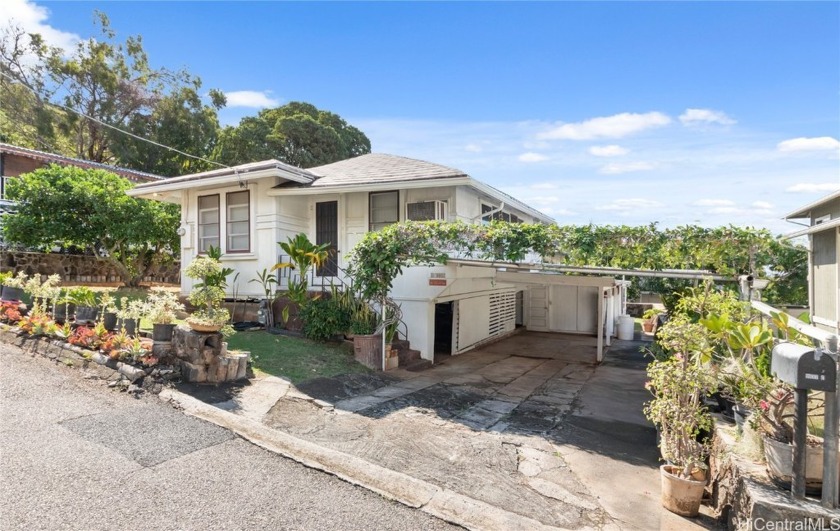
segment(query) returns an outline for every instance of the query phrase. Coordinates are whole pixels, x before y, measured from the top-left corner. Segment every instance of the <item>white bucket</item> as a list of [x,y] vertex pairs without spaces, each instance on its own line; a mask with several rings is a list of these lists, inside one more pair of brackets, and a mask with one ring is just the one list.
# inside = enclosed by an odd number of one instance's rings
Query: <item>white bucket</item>
[[618,339],[623,340],[633,340],[634,336],[634,328],[635,322],[633,317],[629,315],[621,315],[617,317],[618,323],[618,332],[617,330]]

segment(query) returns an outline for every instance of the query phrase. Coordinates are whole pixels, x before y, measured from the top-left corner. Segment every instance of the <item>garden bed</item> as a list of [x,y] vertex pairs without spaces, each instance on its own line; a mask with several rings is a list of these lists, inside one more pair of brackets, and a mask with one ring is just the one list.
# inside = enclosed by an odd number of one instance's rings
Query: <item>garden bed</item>
[[98,352],[72,345],[58,339],[28,335],[16,327],[0,324],[0,341],[16,346],[29,353],[39,355],[70,367],[82,370],[87,378],[108,381],[110,385],[138,394],[147,391],[158,394],[168,381],[180,379],[180,368],[176,365],[158,365],[147,367],[138,367],[132,364],[113,359]]

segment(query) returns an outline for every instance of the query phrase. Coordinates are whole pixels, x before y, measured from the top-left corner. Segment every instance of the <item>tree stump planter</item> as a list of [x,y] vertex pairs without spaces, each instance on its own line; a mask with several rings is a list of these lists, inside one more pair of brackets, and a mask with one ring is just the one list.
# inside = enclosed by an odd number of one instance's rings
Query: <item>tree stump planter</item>
[[180,361],[182,378],[187,382],[200,383],[219,383],[244,379],[247,377],[247,366],[250,356],[248,352],[228,352],[222,334],[211,332],[207,333],[194,331],[186,327],[180,326],[175,328],[172,338],[172,353]]

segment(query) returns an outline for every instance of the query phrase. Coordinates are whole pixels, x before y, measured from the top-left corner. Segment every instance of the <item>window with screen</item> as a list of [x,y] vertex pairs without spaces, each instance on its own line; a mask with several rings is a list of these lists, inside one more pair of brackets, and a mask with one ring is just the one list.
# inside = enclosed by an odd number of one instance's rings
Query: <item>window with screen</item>
[[377,231],[388,225],[399,222],[399,194],[397,190],[392,192],[378,192],[370,193],[369,201],[370,213],[369,211],[370,227],[370,231]]
[[250,252],[250,203],[249,199],[250,193],[247,189],[243,191],[233,192],[226,194],[226,252]]
[[216,195],[198,196],[198,249],[200,253],[204,253],[208,251],[211,246],[216,247],[220,247],[220,197],[217,193]]

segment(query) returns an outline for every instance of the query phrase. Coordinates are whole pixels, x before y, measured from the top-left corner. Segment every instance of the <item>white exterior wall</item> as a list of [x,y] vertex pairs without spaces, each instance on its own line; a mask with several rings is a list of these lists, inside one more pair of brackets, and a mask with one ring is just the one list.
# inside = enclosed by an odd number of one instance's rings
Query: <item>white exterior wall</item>
[[[250,195],[250,221],[251,251],[247,253],[227,253],[225,248],[226,244],[226,220],[225,193],[243,190],[238,185],[216,188],[182,190],[181,227],[187,231],[181,238],[181,257],[182,269],[181,291],[184,296],[191,291],[194,281],[183,274],[183,268],[191,262],[198,254],[198,212],[197,201],[199,196],[220,194],[220,241],[223,254],[222,260],[226,267],[232,267],[235,272],[228,278],[230,295],[237,287],[239,296],[262,296],[260,288],[257,284],[248,282],[257,276],[257,271],[271,268],[276,262],[276,253],[272,252],[278,240],[279,228],[293,222],[288,216],[281,216],[275,199],[264,195],[274,184],[274,179],[264,179],[259,181],[253,181],[248,184]],[[233,281],[235,273],[239,273],[235,287]]]

